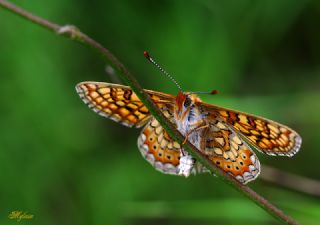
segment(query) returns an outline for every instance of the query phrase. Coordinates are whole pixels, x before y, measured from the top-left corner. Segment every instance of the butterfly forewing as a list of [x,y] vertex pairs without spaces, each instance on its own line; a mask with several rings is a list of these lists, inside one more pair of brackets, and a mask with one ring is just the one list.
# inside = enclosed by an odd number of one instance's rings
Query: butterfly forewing
[[213,114],[221,118],[224,122],[228,124],[251,144],[256,148],[266,154],[271,155],[287,156],[291,157],[298,152],[301,145],[302,140],[298,133],[286,126],[268,119],[233,110],[206,104],[202,104],[202,109],[210,114]]
[[[127,86],[107,83],[97,82],[82,82],[77,85],[76,88],[77,91],[82,100],[92,109],[100,115],[111,119],[124,125],[131,127],[136,127],[138,128],[144,125],[150,119],[150,115],[149,111],[139,99],[135,93]],[[170,107],[174,101],[174,96],[158,92],[151,91],[149,90],[145,90],[160,108],[165,106]]]

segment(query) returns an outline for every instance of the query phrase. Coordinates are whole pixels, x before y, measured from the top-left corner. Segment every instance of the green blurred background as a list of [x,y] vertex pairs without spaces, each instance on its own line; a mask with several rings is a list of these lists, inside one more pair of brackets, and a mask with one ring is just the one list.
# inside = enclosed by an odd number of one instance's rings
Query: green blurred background
[[[1,104],[0,117],[1,128],[0,135],[0,224],[18,224],[13,220],[8,220],[8,214],[15,210],[27,211],[35,216],[31,221],[23,220],[21,224],[187,224],[277,224],[276,220],[232,188],[218,179],[206,174],[186,178],[164,175],[154,170],[141,156],[137,148],[136,141],[140,131],[127,128],[99,116],[88,109],[79,98],[73,87],[79,82],[88,80],[111,82],[105,71],[106,64],[95,51],[56,35],[0,8],[0,100]],[[246,0],[214,1],[207,0],[191,1],[150,1],[146,0],[130,1],[91,1],[79,0],[67,1],[59,0],[51,1],[30,0],[13,2],[36,14],[60,24],[73,24],[111,50],[127,67],[145,88],[176,94],[178,89],[143,57],[143,51],[148,50],[166,70],[173,74],[185,90],[202,91],[217,89],[221,92],[216,96],[202,96],[207,102],[263,116],[286,124],[297,130],[303,138],[302,150],[294,158],[272,157],[257,153],[263,165],[269,165],[284,171],[314,179],[319,181],[320,140],[319,136],[320,116],[320,1],[287,0],[253,1]],[[320,224],[320,198],[315,196],[287,189],[259,178],[248,185],[303,224]]]

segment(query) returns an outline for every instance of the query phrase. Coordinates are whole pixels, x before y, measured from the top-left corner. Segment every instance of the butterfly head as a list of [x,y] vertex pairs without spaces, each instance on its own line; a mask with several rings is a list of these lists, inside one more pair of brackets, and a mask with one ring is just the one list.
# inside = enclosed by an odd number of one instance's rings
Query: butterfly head
[[[180,90],[176,98],[176,100],[174,110],[175,118],[176,120],[181,122],[189,120],[193,120],[194,118],[199,117],[200,113],[198,109],[195,106],[197,102],[201,102],[200,98],[195,94],[197,93],[201,94],[205,92],[183,92],[181,87],[175,79],[167,72],[158,65],[155,60],[151,57],[147,51],[144,51],[144,56],[154,65],[168,77],[178,88]],[[210,92],[209,94],[213,93]]]
[[176,97],[175,107],[175,111],[174,109],[176,119],[181,120],[186,120],[191,111],[194,111],[196,107],[196,103],[201,102],[200,98],[195,94],[194,93],[182,92],[180,91]]

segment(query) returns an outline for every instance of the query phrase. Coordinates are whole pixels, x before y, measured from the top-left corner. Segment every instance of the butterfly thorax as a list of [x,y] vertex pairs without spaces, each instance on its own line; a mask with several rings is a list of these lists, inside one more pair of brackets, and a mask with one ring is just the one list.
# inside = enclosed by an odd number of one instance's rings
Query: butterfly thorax
[[179,92],[176,98],[176,103],[174,107],[174,118],[178,129],[182,135],[187,136],[189,141],[198,148],[200,147],[200,137],[203,130],[197,130],[195,129],[204,123],[204,118],[199,109],[196,103],[201,102],[200,98],[197,95],[193,94]]

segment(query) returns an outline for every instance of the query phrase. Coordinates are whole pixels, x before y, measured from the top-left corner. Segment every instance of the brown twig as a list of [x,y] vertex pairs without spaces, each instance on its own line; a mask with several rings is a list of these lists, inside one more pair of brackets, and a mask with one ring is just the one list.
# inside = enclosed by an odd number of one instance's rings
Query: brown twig
[[315,196],[320,197],[320,182],[316,180],[289,173],[272,167],[271,166],[263,165],[263,169],[260,175],[260,178],[268,182],[270,182],[287,188],[293,190],[300,192],[309,194]]
[[[131,87],[133,91],[137,94],[140,100],[144,103],[151,113],[167,131],[172,138],[180,143],[183,143],[184,138],[162,114],[162,112],[156,106],[147,94],[143,90],[136,80],[116,57],[100,44],[89,37],[73,26],[61,26],[34,15],[4,0],[0,0],[0,6],[1,6],[29,20],[38,25],[74,40],[78,41],[96,50],[110,63],[120,72],[119,75],[122,80]],[[247,186],[241,184],[235,179],[217,167],[190,143],[188,142],[184,147],[184,149],[209,170],[249,198],[263,209],[283,223],[288,224],[298,224],[298,223],[257,193]]]

